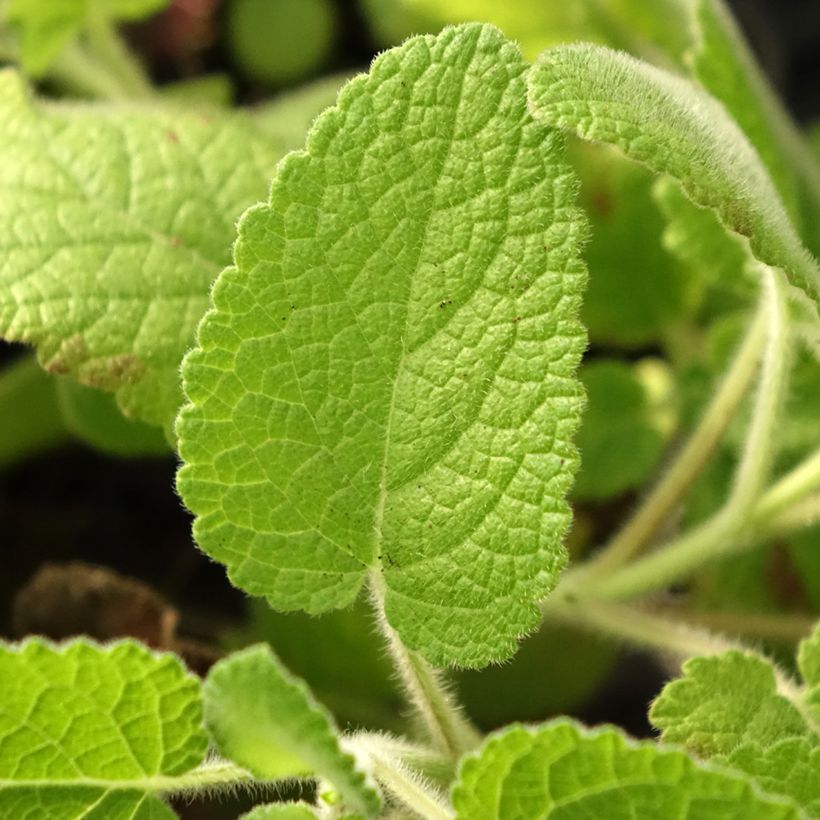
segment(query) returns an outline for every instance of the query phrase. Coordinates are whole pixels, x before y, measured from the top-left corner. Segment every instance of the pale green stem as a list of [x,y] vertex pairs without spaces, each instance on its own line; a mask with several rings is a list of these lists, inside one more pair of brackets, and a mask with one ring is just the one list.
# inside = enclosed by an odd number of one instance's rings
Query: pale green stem
[[87,32],[87,44],[89,49],[119,80],[131,99],[146,99],[154,96],[154,90],[143,68],[136,57],[124,43],[107,13],[103,8],[90,15]]
[[379,625],[386,639],[387,646],[409,701],[418,713],[435,748],[456,761],[466,752],[477,746],[482,738],[470,724],[442,681],[439,673],[434,669],[417,653],[407,648],[387,621],[384,612],[384,592],[382,578],[375,573],[371,573],[371,588],[374,607]]
[[69,780],[41,778],[35,779],[0,779],[0,790],[7,788],[33,788],[58,787],[62,789],[75,789],[96,788],[108,791],[136,791],[168,795],[208,791],[224,788],[228,789],[243,785],[258,787],[260,783],[247,771],[233,764],[222,761],[214,761],[203,764],[197,768],[177,776],[157,775],[140,778],[122,780],[88,777],[80,777]]
[[779,272],[760,265],[764,301],[769,307],[767,318],[766,342],[753,414],[727,507],[739,518],[747,515],[761,496],[770,472],[777,437],[777,423],[784,400],[789,369],[790,349],[789,317],[786,299],[785,284]]
[[660,617],[657,613],[647,613],[635,607],[596,600],[583,599],[570,603],[565,601],[549,610],[552,616],[573,624],[588,627],[623,640],[640,647],[657,650],[671,654],[683,661],[691,657],[711,656],[734,650],[759,656],[772,663],[779,693],[790,700],[803,712],[801,687],[797,684],[773,662],[741,643],[696,627]]
[[810,494],[820,490],[820,449],[779,480],[765,493],[759,505],[759,516],[766,519],[773,518],[791,509],[796,501],[800,501]]
[[693,610],[675,606],[649,608],[649,613],[657,613],[662,617],[678,620],[684,623],[733,636],[795,643],[809,635],[816,624],[814,617],[797,613],[761,612],[745,612],[713,610]]
[[768,309],[763,301],[730,367],[696,429],[660,481],[618,534],[591,560],[573,572],[586,573],[607,572],[625,563],[644,547],[680,501],[715,450],[716,446],[736,412],[755,375],[766,338],[766,320]]
[[74,93],[97,99],[116,101],[128,100],[133,96],[130,88],[124,85],[119,76],[109,70],[105,64],[95,55],[90,54],[77,42],[72,42],[61,52],[49,69],[49,75],[57,84]]
[[770,537],[782,537],[814,525],[820,523],[820,492],[806,498],[768,523],[765,532]]
[[683,579],[704,564],[726,554],[743,548],[758,522],[755,515],[761,487],[766,479],[773,445],[777,437],[776,425],[786,378],[786,362],[788,350],[787,314],[783,290],[776,271],[770,271],[764,280],[769,308],[767,314],[767,344],[751,422],[733,490],[727,503],[715,516],[692,531],[658,549],[649,555],[623,567],[604,577],[597,573],[589,577],[580,572],[568,577],[562,586],[567,590],[581,591],[586,595],[615,600],[633,598]]
[[345,746],[358,756],[368,761],[372,775],[383,789],[404,806],[426,820],[449,820],[455,816],[444,795],[422,776],[413,770],[397,755],[391,743],[385,743],[380,736],[367,734],[351,736],[345,740]]

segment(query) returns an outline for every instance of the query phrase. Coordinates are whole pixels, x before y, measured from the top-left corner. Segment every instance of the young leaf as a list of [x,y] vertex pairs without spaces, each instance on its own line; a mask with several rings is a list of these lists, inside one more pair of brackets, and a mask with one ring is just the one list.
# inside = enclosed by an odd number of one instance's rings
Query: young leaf
[[148,820],[165,820],[174,816],[153,793],[168,789],[174,777],[186,773],[202,762],[208,741],[203,729],[199,684],[172,655],[156,655],[131,640],[103,647],[81,640],[57,647],[36,638],[18,646],[0,645],[0,690],[4,695],[0,714],[0,814],[8,820],[21,820],[32,817],[58,817],[64,820],[97,817]]
[[683,744],[697,753],[706,757],[729,753],[744,742],[755,742],[767,746],[786,738],[805,735],[808,729],[800,713],[790,701],[778,693],[774,671],[770,663],[760,657],[735,651],[716,656],[692,658],[683,665],[684,677],[668,684],[652,706],[650,716],[652,723],[661,730],[663,741]]
[[33,103],[17,74],[0,71],[0,336],[36,344],[41,363],[52,372],[69,374],[86,385],[114,391],[125,413],[168,428],[180,403],[178,364],[193,339],[195,326],[206,309],[210,282],[229,259],[236,215],[263,195],[279,152],[242,117],[131,107],[47,105]]
[[801,644],[799,661],[810,691],[782,694],[772,665],[762,658],[735,651],[708,658],[695,658],[684,664],[682,678],[668,684],[650,710],[650,720],[661,730],[663,741],[683,743],[699,755],[724,763],[751,776],[765,791],[791,798],[814,816],[820,803],[820,746],[817,733],[818,715],[812,721],[812,691],[817,636],[820,632],[816,630],[814,636]]
[[574,205],[575,179],[563,159],[562,138],[530,120],[525,108],[525,65],[517,49],[491,27],[472,24],[413,39],[376,59],[369,74],[353,80],[314,126],[304,153],[292,154],[280,165],[269,204],[250,210],[240,224],[235,268],[224,271],[183,372],[189,402],[177,426],[184,466],[179,475],[178,490],[197,518],[194,536],[208,554],[225,563],[233,582],[279,609],[317,612],[352,604],[368,574],[385,598],[386,617],[407,644],[436,662],[478,666],[513,653],[516,639],[539,620],[535,603],[550,591],[566,559],[561,540],[570,517],[564,497],[577,463],[572,441],[582,402],[575,372],[585,341],[576,313],[586,273],[577,253],[585,223]]
[[92,14],[103,14],[112,19],[137,20],[147,17],[167,5],[168,0],[62,0],[58,2],[38,0],[9,0],[6,9],[6,18],[21,31],[21,62],[26,71],[33,76],[41,76],[68,43],[84,28]]
[[369,816],[377,815],[380,804],[380,797],[352,756],[341,750],[333,721],[328,712],[316,702],[307,687],[288,673],[268,647],[261,644],[235,654],[216,664],[209,673],[203,692],[206,723],[221,754],[246,768],[258,777],[269,780],[289,777],[318,775],[327,779],[338,789],[347,805]]
[[629,157],[678,180],[694,203],[714,210],[726,228],[749,239],[751,249],[760,261],[785,270],[793,283],[804,289],[816,301],[820,293],[820,269],[802,244],[763,165],[745,136],[719,103],[691,83],[610,49],[586,45],[559,47],[544,53],[531,73],[529,83],[531,108],[536,118],[548,124],[577,133],[581,138],[615,144]]
[[559,817],[563,820],[583,820],[587,818],[649,818],[674,817],[683,820],[700,820],[707,817],[763,820],[769,818],[801,818],[802,814],[788,803],[762,794],[750,781],[735,773],[701,765],[680,751],[660,748],[656,744],[631,742],[613,727],[587,731],[564,718],[538,727],[512,726],[491,736],[479,752],[464,759],[452,796],[458,819],[469,820],[502,820]]
[[660,430],[652,422],[646,390],[631,366],[616,359],[593,360],[581,369],[580,377],[588,395],[588,407],[577,438],[577,443],[581,456],[581,467],[573,491],[574,497],[581,499],[602,499],[640,485],[657,464],[663,450],[664,438]]

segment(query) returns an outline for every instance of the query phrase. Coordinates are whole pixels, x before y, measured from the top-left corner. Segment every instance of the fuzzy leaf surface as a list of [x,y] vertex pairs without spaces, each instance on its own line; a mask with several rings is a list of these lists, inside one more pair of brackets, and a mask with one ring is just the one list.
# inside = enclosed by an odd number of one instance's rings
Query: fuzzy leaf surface
[[799,710],[791,698],[780,693],[772,665],[763,658],[735,651],[708,658],[694,658],[683,665],[683,677],[668,684],[651,708],[650,719],[662,732],[662,740],[684,744],[700,756],[724,763],[749,775],[766,791],[791,798],[814,818],[820,805],[820,746],[818,742],[816,706],[812,681],[817,661],[817,639],[820,629],[812,637],[802,642],[799,655],[799,664],[806,679],[807,692],[795,695],[804,702]]
[[380,797],[352,756],[341,750],[336,729],[329,713],[316,702],[306,685],[289,674],[267,645],[260,644],[232,655],[216,664],[209,673],[203,691],[206,723],[221,754],[244,767],[260,778],[268,780],[315,775],[327,778],[339,791],[348,806],[374,817],[379,811]]
[[0,337],[37,345],[40,362],[52,372],[70,375],[86,385],[114,391],[125,414],[169,428],[181,401],[178,370],[184,351],[191,346],[196,326],[207,307],[210,283],[229,260],[236,220],[243,210],[265,195],[272,170],[282,153],[245,118],[154,108],[56,105],[34,102],[19,77],[9,70],[0,75]]
[[784,269],[792,282],[817,301],[820,291],[820,268],[805,248],[791,223],[779,195],[757,153],[721,104],[690,82],[618,52],[603,47],[576,45],[555,48],[542,54],[529,79],[530,106],[536,118],[552,126],[571,131],[584,139],[616,145],[629,157],[678,180],[694,203],[715,210],[726,229],[748,238],[754,255],[765,264]]
[[464,760],[451,797],[459,820],[582,820],[607,817],[612,819],[676,817],[680,820],[702,820],[714,817],[723,820],[761,820],[804,817],[796,808],[776,798],[765,797],[747,778],[697,763],[681,751],[660,748],[654,743],[630,741],[614,727],[588,731],[568,720],[562,719],[537,727],[512,726],[489,737],[480,750]]
[[163,820],[176,816],[152,793],[161,790],[161,782],[187,772],[202,762],[208,742],[203,729],[199,682],[172,655],[156,655],[135,642],[125,641],[103,647],[82,640],[56,646],[35,638],[18,646],[0,645],[0,688],[4,697],[0,713],[0,814],[8,820],[27,820],[33,816],[69,820],[112,818],[116,820]]
[[577,251],[586,226],[574,203],[576,187],[559,135],[533,122],[525,109],[525,64],[516,48],[491,27],[472,24],[413,39],[386,53],[342,91],[337,106],[317,119],[304,152],[290,155],[280,166],[269,204],[250,210],[240,225],[235,268],[224,271],[183,373],[188,401],[177,427],[183,461],[177,487],[196,517],[194,535],[205,552],[227,565],[232,582],[283,610],[303,609],[315,613],[352,604],[367,576],[385,599],[386,616],[405,643],[438,664],[478,666],[513,654],[517,638],[538,623],[537,601],[550,591],[566,559],[561,540],[570,518],[564,498],[578,460],[572,442],[583,400],[575,373],[585,340],[576,312],[586,273]]
[[765,746],[789,737],[805,735],[808,730],[799,712],[789,700],[778,693],[774,671],[770,663],[762,658],[736,651],[715,656],[688,660],[683,666],[684,676],[668,684],[651,708],[650,717],[653,724],[661,730],[663,741],[683,744],[705,757],[729,753],[744,742],[757,742]]
[[319,816],[310,805],[303,803],[281,803],[277,804],[270,804],[256,807],[250,812],[242,815],[240,820],[316,820]]

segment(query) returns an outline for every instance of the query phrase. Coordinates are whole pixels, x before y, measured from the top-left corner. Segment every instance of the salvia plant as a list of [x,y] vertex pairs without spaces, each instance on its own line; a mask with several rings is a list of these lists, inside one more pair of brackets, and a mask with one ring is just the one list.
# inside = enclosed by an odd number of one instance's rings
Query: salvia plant
[[[194,517],[194,539],[238,587],[279,612],[342,613],[300,621],[299,651],[321,665],[323,653],[346,652],[349,680],[324,679],[315,694],[265,641],[226,655],[201,681],[177,658],[128,639],[101,645],[83,637],[59,645],[37,637],[0,646],[0,815],[8,820],[173,818],[168,799],[249,789],[259,799],[249,818],[777,818],[820,818],[820,636],[808,614],[820,595],[820,347],[820,168],[817,155],[774,96],[720,0],[604,0],[568,4],[411,1],[391,9],[439,33],[410,36],[348,81],[330,79],[252,110],[233,110],[153,87],[114,31],[118,21],[143,18],[164,4],[150,0],[6,1],[1,45],[9,66],[0,73],[0,333],[37,349],[3,376],[9,448],[25,439],[27,402],[56,400],[73,432],[107,450],[179,453],[177,492]],[[506,721],[529,718],[529,703],[561,684],[550,676],[570,651],[576,689],[587,691],[606,670],[612,644],[598,638],[566,648],[548,637],[569,626],[661,652],[671,677],[650,707],[657,740],[632,740],[614,726],[587,727],[569,717],[509,724],[483,737],[447,676],[458,675],[465,698],[483,684],[485,702],[525,635],[531,661]],[[394,728],[344,717],[343,698],[383,699],[386,656],[407,699]],[[785,611],[766,597],[766,556],[777,549],[804,591],[801,611]],[[305,780],[298,803],[283,799],[282,785]]]

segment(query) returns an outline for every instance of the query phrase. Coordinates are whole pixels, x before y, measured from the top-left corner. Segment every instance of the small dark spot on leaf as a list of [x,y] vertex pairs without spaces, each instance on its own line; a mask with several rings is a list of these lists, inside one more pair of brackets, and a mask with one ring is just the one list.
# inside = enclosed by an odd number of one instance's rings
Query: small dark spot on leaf
[[166,130],[166,138],[168,142],[175,144],[179,144],[179,137],[177,133],[173,130]]

